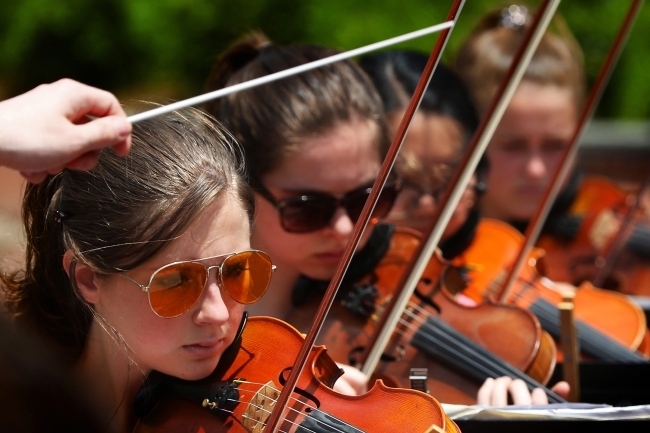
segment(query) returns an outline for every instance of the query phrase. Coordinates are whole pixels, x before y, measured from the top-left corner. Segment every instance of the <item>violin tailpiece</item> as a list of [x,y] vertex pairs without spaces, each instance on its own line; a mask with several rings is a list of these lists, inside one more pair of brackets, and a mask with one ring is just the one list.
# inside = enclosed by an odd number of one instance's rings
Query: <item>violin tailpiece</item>
[[238,387],[242,380],[243,379],[236,379],[220,388],[212,399],[208,398],[203,399],[202,406],[210,410],[219,409],[227,409],[237,404],[239,400],[239,394]]
[[379,298],[379,293],[376,287],[369,282],[364,282],[360,284],[355,284],[351,290],[345,294],[345,297],[341,300],[341,304],[355,315],[365,318],[372,316],[375,312],[377,299]]

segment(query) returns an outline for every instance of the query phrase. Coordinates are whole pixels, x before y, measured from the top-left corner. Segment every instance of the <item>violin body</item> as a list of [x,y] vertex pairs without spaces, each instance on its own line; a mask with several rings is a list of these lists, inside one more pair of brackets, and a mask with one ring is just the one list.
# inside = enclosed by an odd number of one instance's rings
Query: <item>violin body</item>
[[[429,263],[416,290],[423,297],[413,296],[406,312],[373,376],[392,386],[411,388],[409,380],[410,368],[428,368],[428,389],[433,395],[447,403],[464,404],[475,404],[478,390],[486,378],[504,375],[525,376],[522,371],[532,375],[534,380],[545,383],[551,375],[555,362],[555,345],[531,313],[512,306],[497,305],[490,302],[471,307],[459,305],[447,291],[463,283],[437,252]],[[392,238],[389,250],[372,273],[359,282],[360,287],[367,283],[377,288],[377,309],[369,318],[355,315],[338,301],[332,306],[319,337],[319,344],[326,345],[331,356],[337,361],[355,365],[374,331],[376,322],[394,292],[404,270],[420,241],[420,235],[413,230],[398,228]],[[302,330],[307,328],[319,299],[313,299],[310,303],[294,311],[288,320]]]
[[[234,381],[238,394],[236,403],[210,409],[196,402],[177,398],[164,398],[150,415],[138,423],[135,431],[139,433],[152,432],[263,432],[267,420],[304,340],[301,334],[291,326],[277,319],[266,317],[254,317],[249,319],[241,337],[241,345],[233,362],[217,368],[210,377],[196,382],[197,386],[208,386],[213,382]],[[415,390],[389,388],[378,381],[367,394],[356,396],[345,396],[329,388],[340,375],[340,370],[327,354],[323,346],[312,348],[307,365],[300,378],[292,400],[279,427],[279,431],[290,432],[325,431],[358,432],[401,432],[406,424],[411,432],[459,432],[457,426],[447,418],[439,404],[433,397]]]
[[[562,290],[575,290],[574,304],[576,320],[632,351],[639,349],[645,350],[647,334],[645,316],[640,308],[621,294],[596,288],[586,282],[576,289],[568,285],[558,285],[549,279],[541,276],[537,270],[548,268],[543,265],[544,251],[540,249],[533,249],[510,297],[506,302],[534,311],[542,321],[537,309],[540,305],[555,306],[562,301]],[[480,300],[497,296],[501,288],[498,277],[503,276],[504,270],[514,262],[523,241],[522,235],[506,223],[484,218],[479,224],[474,242],[463,254],[454,260],[455,264],[469,269],[470,283],[462,293],[476,300]],[[580,332],[584,337],[588,331]],[[581,348],[586,345],[581,340]]]
[[[570,214],[579,217],[581,221],[577,235],[569,240],[547,234],[541,235],[538,246],[547,252],[544,258],[546,276],[556,281],[566,281],[578,286],[584,281],[593,281],[602,265],[603,256],[620,228],[620,215],[628,212],[630,196],[606,179],[597,177],[589,177],[583,181],[570,210]],[[603,281],[602,287],[633,295],[650,296],[650,259],[623,248],[613,265],[611,272]],[[632,231],[628,236],[636,237],[638,243],[648,244],[650,240],[650,225],[644,215],[635,215],[632,221]]]

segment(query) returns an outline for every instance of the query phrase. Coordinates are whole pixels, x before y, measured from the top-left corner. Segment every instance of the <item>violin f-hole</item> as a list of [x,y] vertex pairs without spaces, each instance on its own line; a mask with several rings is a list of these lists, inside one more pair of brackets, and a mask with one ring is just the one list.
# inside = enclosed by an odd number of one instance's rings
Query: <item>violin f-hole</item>
[[[318,398],[317,398],[312,394],[307,391],[302,389],[296,386],[293,392],[301,396],[307,398],[311,402],[313,407],[308,407],[310,406],[306,404],[305,413],[310,413],[312,410],[320,408],[321,404]],[[279,383],[284,387],[286,385],[287,379],[292,368],[293,367],[288,367],[283,370],[279,373],[278,379]]]

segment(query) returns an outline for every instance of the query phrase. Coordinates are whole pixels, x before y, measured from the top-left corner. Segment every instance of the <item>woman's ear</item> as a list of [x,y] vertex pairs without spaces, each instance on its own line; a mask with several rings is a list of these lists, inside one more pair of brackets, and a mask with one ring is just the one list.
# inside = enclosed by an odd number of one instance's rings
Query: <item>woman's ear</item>
[[79,293],[88,303],[93,304],[97,303],[99,299],[99,291],[95,281],[95,272],[83,263],[76,261],[72,252],[73,251],[67,250],[63,257],[63,266],[71,281],[72,281],[73,287],[76,287]]

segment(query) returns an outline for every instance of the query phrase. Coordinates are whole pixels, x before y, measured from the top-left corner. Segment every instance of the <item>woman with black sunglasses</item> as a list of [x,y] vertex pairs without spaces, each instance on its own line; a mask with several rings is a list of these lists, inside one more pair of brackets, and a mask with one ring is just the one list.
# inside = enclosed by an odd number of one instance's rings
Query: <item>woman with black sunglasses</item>
[[[252,237],[252,245],[268,252],[279,267],[265,299],[251,308],[251,313],[279,317],[306,331],[304,316],[327,285],[351,236],[354,224],[369,193],[369,187],[377,174],[387,146],[386,129],[381,100],[368,78],[355,63],[341,62],[330,66],[281,81],[277,86],[264,86],[218,100],[208,106],[209,111],[226,124],[244,147],[252,185],[256,194],[258,209]],[[214,90],[331,55],[332,50],[311,46],[276,47],[262,35],[254,34],[239,41],[224,54],[210,76],[207,90]],[[394,227],[376,222],[387,215],[401,187],[401,181],[393,179],[382,192],[372,223],[366,230],[340,291],[345,297],[349,287],[374,269],[388,247]],[[358,393],[363,390],[365,379],[346,366],[346,375],[335,386],[338,391]],[[331,353],[342,351],[328,344]],[[452,159],[458,151],[452,142]],[[359,319],[349,313],[350,323]],[[345,329],[349,324],[347,320],[340,325]],[[348,359],[334,359],[343,363]]]
[[[354,226],[377,175],[388,145],[381,101],[369,79],[357,65],[349,61],[343,61],[280,81],[272,85],[258,87],[214,101],[206,109],[230,129],[244,148],[250,181],[256,196],[257,212],[251,240],[253,246],[268,252],[278,267],[264,302],[250,308],[253,314],[269,315],[287,320],[300,306],[305,297],[321,294],[310,283],[326,283],[331,278],[349,240]],[[217,89],[332,55],[334,50],[315,46],[275,46],[262,34],[251,34],[236,43],[222,56],[209,77],[208,90]],[[363,235],[359,249],[370,243],[388,243],[390,236],[384,227],[375,223],[389,211],[400,185],[396,178],[385,186],[374,212],[375,218]],[[350,393],[363,392],[366,380],[363,376],[351,377],[351,368],[345,368],[347,373],[334,389]],[[351,271],[364,271],[353,263]]]
[[250,232],[254,211],[254,198],[244,178],[243,154],[234,140],[207,116],[193,109],[137,123],[132,130],[132,152],[125,158],[103,149],[96,167],[90,172],[66,170],[26,189],[22,210],[27,237],[26,267],[22,272],[1,274],[7,306],[19,325],[46,338],[67,361],[71,374],[97,399],[98,423],[106,431],[132,431],[136,419],[132,407],[136,394],[153,370],[175,377],[192,380],[204,378],[214,370],[226,348],[235,340],[245,305],[257,300],[267,289],[273,269],[267,254],[250,248]]

